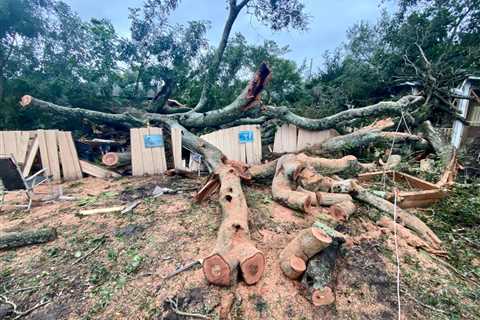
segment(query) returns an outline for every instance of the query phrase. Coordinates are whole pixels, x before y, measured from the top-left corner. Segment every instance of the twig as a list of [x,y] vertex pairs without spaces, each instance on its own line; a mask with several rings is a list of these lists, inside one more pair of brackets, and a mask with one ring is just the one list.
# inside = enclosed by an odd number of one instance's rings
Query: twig
[[410,299],[423,307],[442,314],[448,315],[448,312],[444,311],[445,310],[438,309],[434,307],[424,303],[420,301],[411,295],[408,291],[404,290],[401,291]]
[[198,264],[202,264],[203,259],[199,259],[177,269],[173,272],[166,276],[162,277],[164,279],[168,279],[175,276],[176,275],[193,267]]
[[4,303],[11,305],[13,309],[12,312],[16,315],[15,320],[27,315],[33,311],[51,302],[48,299],[44,300],[44,299],[31,308],[26,310],[27,311],[18,311],[17,308],[18,308],[16,304],[12,301],[8,299],[5,295],[0,295],[0,298],[4,300]]
[[89,251],[83,256],[79,258],[72,263],[72,265],[74,265],[80,262],[97,250],[100,248],[100,247],[104,242],[103,238],[102,241],[99,242],[99,244]]
[[209,319],[211,318],[207,316],[202,314],[192,313],[184,312],[179,310],[178,307],[177,302],[170,298],[168,298],[168,300],[170,304],[171,309],[178,315],[195,318],[205,319]]
[[434,259],[436,261],[442,264],[449,269],[459,276],[460,278],[477,286],[478,287],[480,287],[480,283],[478,281],[471,278],[469,278],[464,275],[457,269],[449,263],[433,255],[429,256]]
[[36,304],[36,305],[29,309],[23,312],[18,313],[18,314],[14,319],[14,320],[19,319],[24,316],[28,315],[29,314],[33,311],[37,309],[50,303],[52,301],[47,300],[41,301],[41,302]]

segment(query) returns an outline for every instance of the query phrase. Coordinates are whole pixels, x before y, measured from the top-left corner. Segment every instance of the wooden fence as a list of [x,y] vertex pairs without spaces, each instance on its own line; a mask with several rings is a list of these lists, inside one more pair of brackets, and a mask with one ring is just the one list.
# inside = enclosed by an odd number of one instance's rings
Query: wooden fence
[[161,128],[151,127],[147,128],[135,128],[130,130],[132,162],[132,175],[135,176],[154,175],[163,173],[167,169],[164,145],[164,137]]
[[297,128],[296,126],[289,124],[284,124],[282,127],[278,128],[275,134],[273,152],[276,153],[283,153],[294,152],[302,150],[309,146],[315,145],[320,143],[326,140],[339,135],[337,131],[333,129],[324,130],[318,131],[311,131]]
[[256,125],[243,125],[239,126],[220,130],[201,136],[201,137],[221,150],[226,155],[228,159],[241,161],[248,164],[257,164],[261,162],[262,156],[262,150],[260,126]]
[[6,131],[0,132],[0,154],[11,154],[22,169],[23,176],[28,176],[39,150],[40,152],[40,161],[48,176],[51,176],[54,181],[59,181],[63,178],[65,180],[73,180],[82,178],[82,173],[76,149],[70,132],[65,132],[57,130],[38,130],[34,131]]

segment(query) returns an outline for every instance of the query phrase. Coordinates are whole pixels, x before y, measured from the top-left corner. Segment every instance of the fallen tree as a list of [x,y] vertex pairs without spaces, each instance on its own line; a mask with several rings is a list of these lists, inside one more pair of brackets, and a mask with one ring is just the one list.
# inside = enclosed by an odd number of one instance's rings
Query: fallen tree
[[[305,154],[291,154],[265,164],[248,168],[243,164],[228,159],[218,148],[192,133],[189,129],[227,127],[247,119],[251,111],[261,112],[260,96],[271,75],[269,67],[263,63],[247,86],[233,102],[221,109],[203,112],[183,106],[178,103],[168,104],[169,108],[178,108],[173,114],[164,108],[155,108],[156,111],[166,113],[155,113],[129,109],[122,113],[114,114],[85,109],[61,106],[29,96],[22,97],[21,104],[24,108],[31,107],[62,117],[70,121],[86,119],[93,122],[125,129],[150,125],[162,126],[168,130],[174,126],[182,129],[182,143],[184,147],[201,155],[207,167],[212,174],[207,183],[197,195],[198,202],[219,190],[219,200],[222,208],[223,218],[218,234],[215,248],[209,256],[204,259],[203,268],[206,277],[209,282],[220,285],[231,285],[236,281],[239,270],[247,284],[255,284],[261,277],[266,264],[263,253],[256,249],[249,237],[248,220],[248,209],[241,185],[242,180],[269,180],[273,178],[272,191],[274,198],[293,208],[323,216],[324,220],[346,220],[355,209],[348,194],[341,195],[335,194],[352,192],[351,181],[334,179],[326,175],[337,175],[354,176],[358,173],[369,169],[372,164],[362,164],[349,152],[353,149],[376,145],[409,142],[422,149],[428,148],[430,143],[421,137],[408,133],[383,131],[393,127],[394,123],[392,119],[377,121],[371,125],[350,133],[327,140],[320,144],[313,146],[304,151],[317,156],[312,157]],[[393,102],[382,102],[375,105],[350,110],[322,119],[308,119],[299,117],[282,108],[265,107],[262,121],[276,118],[305,129],[319,129],[337,127],[342,124],[349,125],[359,117],[377,117],[385,114],[398,116],[423,99],[417,96],[407,96]],[[318,158],[317,155],[346,155],[337,159]],[[327,210],[322,210],[321,205],[332,207]],[[250,119],[256,123],[259,118]]]

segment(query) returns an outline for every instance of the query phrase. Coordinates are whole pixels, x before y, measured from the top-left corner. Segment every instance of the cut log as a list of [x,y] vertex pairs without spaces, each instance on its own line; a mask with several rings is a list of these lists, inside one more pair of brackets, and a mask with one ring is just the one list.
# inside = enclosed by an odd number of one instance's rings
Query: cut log
[[52,228],[44,228],[36,230],[31,230],[18,232],[0,233],[0,250],[14,248],[31,245],[44,243],[55,240],[57,237],[56,229]]
[[131,153],[129,152],[107,152],[109,153],[105,153],[102,157],[102,162],[105,166],[110,167],[118,167],[126,165],[131,164]]
[[335,271],[336,261],[339,254],[342,241],[338,238],[334,238],[331,245],[309,260],[307,266],[306,271],[302,278],[302,294],[316,307],[329,305],[335,302]]
[[[438,250],[440,249],[441,241],[431,229],[422,221],[418,218],[404,210],[398,207],[397,206],[396,211],[399,223],[414,231],[434,249]],[[359,200],[369,204],[381,211],[385,212],[393,216],[395,207],[394,204],[369,192],[357,184],[354,184],[354,188],[353,197]]]
[[302,163],[296,160],[296,156],[290,154],[281,157],[278,161],[275,175],[272,184],[272,195],[274,200],[292,209],[302,211],[307,213],[311,212],[312,202],[317,200],[308,192],[294,191],[295,187],[289,178],[298,176],[299,172],[303,167]]
[[203,270],[206,277],[209,282],[217,285],[227,286],[232,284],[236,281],[239,268],[245,282],[250,285],[259,281],[264,271],[265,265],[265,259],[263,253],[257,249],[249,238],[248,217],[248,207],[241,186],[241,182],[236,170],[230,166],[226,165],[221,165],[216,171],[220,184],[220,189],[219,200],[223,214],[223,220],[218,232],[217,240],[215,248],[210,256],[206,258],[203,263]]
[[355,204],[350,200],[348,200],[335,204],[330,207],[330,214],[334,217],[340,221],[347,221],[351,215],[355,212],[356,208]]
[[277,164],[277,160],[273,160],[275,161],[270,161],[264,164],[254,165],[250,166],[249,169],[250,175],[253,180],[261,182],[266,182],[270,183],[275,174],[275,172]]
[[346,201],[352,201],[352,197],[349,194],[341,193],[317,192],[316,191],[316,196],[318,205],[325,206],[330,206]]
[[307,167],[300,172],[296,180],[297,183],[305,189],[313,192],[322,191],[326,192],[330,191],[335,181],[331,178],[320,175],[311,167]]
[[299,234],[281,251],[279,258],[280,267],[286,276],[291,279],[296,279],[300,277],[305,270],[307,261],[314,255],[329,246],[332,241],[331,237],[327,235],[327,233],[321,229],[316,227],[310,227],[299,232]]

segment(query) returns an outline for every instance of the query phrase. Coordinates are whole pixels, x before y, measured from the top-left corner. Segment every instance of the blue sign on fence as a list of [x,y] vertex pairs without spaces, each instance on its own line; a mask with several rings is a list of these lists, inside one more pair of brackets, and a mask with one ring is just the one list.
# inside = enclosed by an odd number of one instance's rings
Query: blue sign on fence
[[249,130],[247,131],[240,131],[239,134],[239,142],[242,144],[246,143],[253,142],[253,131]]
[[161,135],[145,135],[144,138],[144,144],[145,148],[150,148],[163,147],[164,145],[163,136]]

